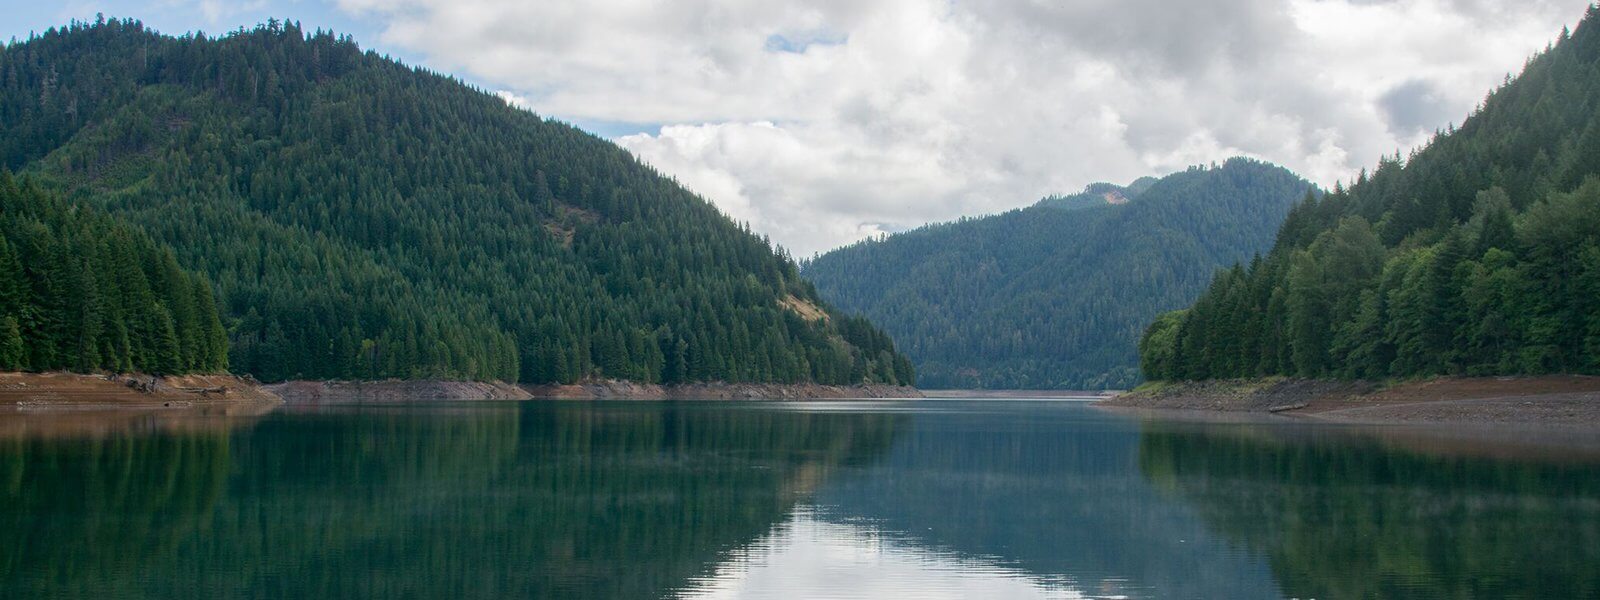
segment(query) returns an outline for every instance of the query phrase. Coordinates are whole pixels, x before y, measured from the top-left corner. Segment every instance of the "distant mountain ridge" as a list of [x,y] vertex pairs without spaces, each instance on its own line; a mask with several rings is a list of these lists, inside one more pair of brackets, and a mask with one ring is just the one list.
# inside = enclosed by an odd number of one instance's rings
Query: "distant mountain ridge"
[[360,50],[350,38],[276,21],[221,37],[160,35],[131,20],[101,20],[48,31],[19,43],[0,46],[0,167],[16,171],[71,202],[94,207],[172,247],[179,262],[213,281],[231,341],[226,365],[264,380],[430,378],[562,383],[610,378],[652,383],[713,382],[911,383],[911,365],[872,324],[836,312],[820,300],[787,255],[616,145],[565,124],[541,118],[458,81]]
[[1251,159],[1234,158],[1217,167],[1196,167],[1161,178],[1142,178],[1127,186],[1093,184],[1077,195],[1047,198],[1029,207],[990,216],[932,225],[831,251],[803,265],[803,271],[827,300],[844,310],[858,312],[884,327],[915,363],[923,388],[972,388],[1099,389],[1128,387],[1138,382],[1136,343],[1145,323],[1157,313],[1186,304],[1201,292],[1216,270],[1265,250],[1290,207],[1314,188],[1286,169]]

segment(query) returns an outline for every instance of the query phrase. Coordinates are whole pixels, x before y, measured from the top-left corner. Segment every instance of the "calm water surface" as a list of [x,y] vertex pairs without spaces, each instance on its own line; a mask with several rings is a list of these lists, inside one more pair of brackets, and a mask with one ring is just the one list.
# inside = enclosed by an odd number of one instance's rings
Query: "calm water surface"
[[738,403],[498,403],[281,411],[255,419],[140,417],[109,426],[14,417],[0,429],[0,598],[374,597],[473,598],[1591,598],[1600,596],[1600,463],[1581,453],[1525,451],[1406,430],[1275,423],[1213,424],[1174,423],[1110,414],[1073,402],[932,400],[911,402]]

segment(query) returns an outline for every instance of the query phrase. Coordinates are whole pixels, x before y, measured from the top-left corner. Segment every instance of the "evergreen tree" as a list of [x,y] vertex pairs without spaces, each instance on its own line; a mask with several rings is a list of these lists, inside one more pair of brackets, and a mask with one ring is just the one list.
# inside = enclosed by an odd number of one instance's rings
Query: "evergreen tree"
[[[174,333],[169,345],[161,325],[171,320],[163,304],[171,302],[189,302],[196,319],[213,323],[220,334],[221,324],[215,304],[193,306],[192,296],[210,296],[210,283],[178,269],[170,253],[144,235],[93,209],[68,204],[29,181],[20,185],[7,173],[0,174],[0,300],[0,370],[149,371],[169,374],[222,371],[226,364],[207,359],[207,353],[226,353],[226,335],[218,335],[211,347],[183,348]],[[132,253],[167,263],[185,285],[157,293],[156,277],[130,259]]]
[[17,371],[26,367],[24,360],[26,356],[26,350],[18,322],[14,316],[7,316],[0,317],[0,371]]
[[[1600,114],[1592,109],[1600,95],[1600,8],[1591,7],[1577,30],[1528,63],[1521,75],[1494,92],[1460,128],[1443,133],[1406,159],[1386,157],[1374,172],[1322,198],[1309,198],[1291,210],[1272,251],[1246,275],[1249,287],[1284,289],[1285,305],[1258,298],[1248,308],[1267,315],[1264,329],[1237,318],[1238,310],[1226,306],[1238,283],[1218,279],[1181,318],[1177,340],[1152,335],[1174,326],[1158,320],[1141,351],[1154,376],[1196,378],[1241,376],[1237,369],[1207,360],[1216,352],[1254,343],[1263,362],[1256,374],[1381,378],[1460,374],[1600,373],[1600,211]],[[1274,332],[1280,326],[1287,331],[1292,360],[1285,364]],[[1189,367],[1171,373],[1161,367],[1169,361]]]

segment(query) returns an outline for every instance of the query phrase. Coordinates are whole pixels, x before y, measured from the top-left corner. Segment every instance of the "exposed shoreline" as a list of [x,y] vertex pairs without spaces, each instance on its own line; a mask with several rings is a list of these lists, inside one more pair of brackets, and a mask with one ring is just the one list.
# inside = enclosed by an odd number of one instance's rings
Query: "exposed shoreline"
[[526,400],[534,397],[518,386],[496,382],[424,380],[336,381],[308,381],[300,380],[263,385],[264,389],[282,398],[288,404],[329,404],[384,403],[442,400]]
[[911,399],[924,397],[921,391],[914,387],[877,384],[835,385],[805,383],[801,384],[759,383],[731,383],[715,382],[672,385],[642,384],[624,381],[607,381],[593,383],[553,386],[521,386],[536,398],[557,399],[719,400],[753,400],[758,399],[781,400],[864,399]]
[[251,380],[230,375],[198,375],[168,376],[66,373],[62,372],[30,373],[0,372],[0,407],[20,412],[63,410],[122,409],[184,409],[246,404],[270,406],[283,403],[281,399]]
[[1163,383],[1150,386],[1097,403],[1108,408],[1145,409],[1194,413],[1255,413],[1350,424],[1516,425],[1522,427],[1547,427],[1600,429],[1600,377],[1562,375],[1531,377],[1440,378],[1384,384],[1377,383],[1275,378],[1266,379]]
[[1052,389],[1040,390],[1018,389],[925,389],[921,392],[928,398],[994,399],[1056,399],[1060,398],[1079,399],[1107,398],[1115,396],[1122,392],[1110,390],[1056,390]]
[[517,385],[505,383],[428,380],[387,380],[383,381],[293,381],[267,385],[264,389],[281,397],[290,404],[335,404],[440,401],[563,399],[586,400],[726,400],[759,399],[784,400],[881,398],[922,398],[921,392],[911,387],[867,384],[850,386],[810,384],[736,383],[700,383],[667,386],[620,381],[592,382],[568,385]]
[[0,373],[0,411],[15,413],[174,410],[211,413],[244,410],[255,412],[287,403],[300,405],[388,403],[439,401],[510,401],[548,399],[603,400],[784,400],[922,398],[922,393],[914,387],[869,384],[849,386],[813,384],[736,383],[702,383],[666,386],[613,380],[566,385],[520,385],[507,383],[440,380],[300,381],[262,384],[252,379],[229,375],[194,375],[161,377],[146,375],[83,374],[60,372],[32,373]]

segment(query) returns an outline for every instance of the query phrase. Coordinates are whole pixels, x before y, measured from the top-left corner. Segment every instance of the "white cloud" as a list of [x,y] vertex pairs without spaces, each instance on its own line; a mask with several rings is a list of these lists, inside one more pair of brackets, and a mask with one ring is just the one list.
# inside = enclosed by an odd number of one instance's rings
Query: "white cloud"
[[1083,0],[1072,2],[901,0],[792,3],[686,1],[338,0],[345,11],[380,23],[383,43],[421,55],[434,68],[463,72],[520,106],[570,120],[661,125],[616,141],[800,255],[930,221],[1003,210],[1098,180],[1123,181],[1243,154],[1279,162],[1326,186],[1375,162],[1378,156],[1418,144],[1434,129],[1460,120],[1500,79],[1581,15],[1588,0],[1493,2],[1486,0],[1250,0],[1173,3],[1165,0]]
[[499,90],[493,93],[510,106],[527,110],[533,110],[532,102],[526,97],[509,90]]

